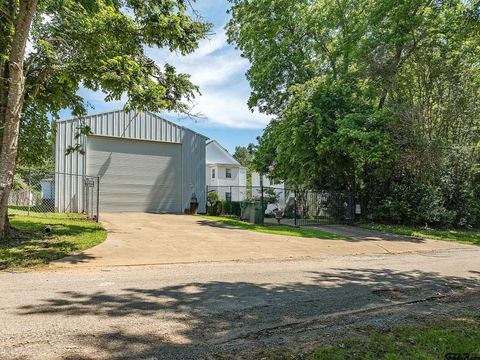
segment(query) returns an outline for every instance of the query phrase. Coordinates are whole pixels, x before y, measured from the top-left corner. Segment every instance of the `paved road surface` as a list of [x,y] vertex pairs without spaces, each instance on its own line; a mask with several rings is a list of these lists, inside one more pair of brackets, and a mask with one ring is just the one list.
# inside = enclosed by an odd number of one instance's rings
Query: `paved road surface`
[[[372,311],[397,304],[416,303],[415,300],[441,297],[470,289],[478,289],[480,282],[480,249],[474,247],[412,254],[336,256],[291,260],[209,263],[175,265],[91,268],[77,268],[21,273],[0,273],[0,358],[54,359],[59,358],[123,358],[175,359],[196,358],[219,351],[234,354],[238,351],[267,344],[289,344],[309,328],[322,329],[318,322],[333,316],[346,316],[349,321],[366,309]],[[437,313],[430,303],[420,310],[425,313]]]

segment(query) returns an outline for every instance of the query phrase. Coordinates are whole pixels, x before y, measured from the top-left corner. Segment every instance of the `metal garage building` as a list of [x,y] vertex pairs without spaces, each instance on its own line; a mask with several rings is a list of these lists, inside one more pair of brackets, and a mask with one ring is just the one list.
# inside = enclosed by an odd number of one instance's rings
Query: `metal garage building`
[[[115,111],[88,116],[81,120],[75,119],[57,121],[56,148],[55,202],[56,210],[60,212],[84,212],[86,205],[86,177],[99,178],[99,202],[100,212],[182,212],[189,207],[193,195],[198,199],[200,212],[206,212],[205,186],[206,152],[205,147],[206,137],[162,118],[150,112],[136,112]],[[75,137],[82,124],[90,128],[92,135]],[[66,149],[77,144],[83,149],[66,156]]]

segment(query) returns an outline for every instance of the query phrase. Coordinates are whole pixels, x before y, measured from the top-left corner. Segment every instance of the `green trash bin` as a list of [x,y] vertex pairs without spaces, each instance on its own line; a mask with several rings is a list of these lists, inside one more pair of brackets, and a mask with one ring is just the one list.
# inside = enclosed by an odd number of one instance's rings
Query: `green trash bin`
[[263,225],[264,223],[264,214],[266,209],[266,205],[262,207],[261,202],[257,201],[246,201],[241,203],[241,219],[249,222],[254,224]]
[[262,206],[261,202],[256,202],[255,205],[255,211],[254,224],[263,225],[264,223],[264,219],[266,207],[264,206]]

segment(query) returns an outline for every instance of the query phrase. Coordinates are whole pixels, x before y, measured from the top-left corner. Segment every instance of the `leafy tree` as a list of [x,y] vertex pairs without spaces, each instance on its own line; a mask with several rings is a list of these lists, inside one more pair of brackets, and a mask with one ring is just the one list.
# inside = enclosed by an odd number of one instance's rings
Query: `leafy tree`
[[393,0],[380,1],[346,0],[334,1],[232,0],[232,18],[227,27],[229,38],[252,64],[247,73],[252,89],[249,105],[276,116],[267,128],[259,142],[259,149],[253,162],[257,168],[300,188],[356,191],[369,217],[380,220],[419,223],[470,225],[480,223],[479,187],[480,133],[480,78],[478,36],[480,25],[480,3],[460,0],[448,1],[410,0],[401,2]]
[[246,167],[247,171],[247,177],[246,181],[249,188],[252,183],[252,171],[255,171],[253,161],[256,150],[256,146],[251,142],[247,147],[241,146],[236,146],[234,155],[233,156],[242,166]]
[[222,208],[222,204],[216,191],[213,191],[208,193],[207,198],[207,209],[208,215],[215,216],[217,216],[221,214]]
[[255,147],[253,144],[249,144],[247,147],[241,146],[236,146],[235,149],[233,156],[241,165],[249,169],[251,168],[254,152]]
[[5,239],[7,228],[7,203],[17,161],[32,162],[41,161],[48,149],[48,137],[50,126],[49,114],[58,119],[59,110],[70,107],[74,116],[81,117],[86,114],[86,104],[77,92],[81,86],[96,91],[104,91],[106,100],[119,100],[124,94],[128,98],[126,109],[132,109],[157,111],[163,109],[179,111],[187,110],[186,102],[196,95],[198,88],[189,81],[188,75],[177,73],[171,64],[160,66],[145,55],[145,47],[161,47],[184,54],[193,52],[211,27],[189,15],[189,0],[151,0],[147,1],[127,0],[1,0],[0,5],[0,117],[2,144],[0,158],[0,239]]
[[235,43],[242,51],[243,56],[249,59],[252,65],[247,74],[252,90],[249,102],[250,107],[258,107],[261,111],[271,114],[278,114],[284,109],[288,86],[308,80],[314,73],[311,64],[311,55],[308,44],[304,41],[309,30],[307,21],[305,21],[309,11],[309,0],[278,0],[274,1],[264,0],[253,1],[231,0],[233,4],[231,11],[232,18],[227,27],[227,33],[231,42]]

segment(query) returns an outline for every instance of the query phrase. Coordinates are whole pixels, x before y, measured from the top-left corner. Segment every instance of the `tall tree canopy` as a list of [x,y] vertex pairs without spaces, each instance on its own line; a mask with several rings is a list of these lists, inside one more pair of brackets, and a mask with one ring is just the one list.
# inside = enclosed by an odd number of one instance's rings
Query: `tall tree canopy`
[[235,149],[233,156],[241,165],[249,169],[250,171],[252,164],[253,156],[255,151],[255,147],[254,144],[250,143],[247,147],[243,146],[236,146]]
[[253,163],[254,157],[256,151],[256,147],[252,142],[247,146],[236,146],[233,156],[239,163],[247,169],[246,184],[247,186],[251,186],[252,182],[252,172],[255,171],[255,167]]
[[247,74],[252,90],[248,105],[277,116],[264,132],[255,161],[264,171],[299,187],[355,191],[369,217],[379,220],[405,222],[471,225],[480,223],[480,9],[478,1],[390,0],[375,1],[357,0],[297,0],[232,0],[232,19],[226,28],[229,38],[252,64]]
[[195,50],[200,39],[206,36],[210,26],[191,15],[190,0],[0,0],[0,136],[2,144],[0,158],[0,240],[6,237],[7,203],[17,160],[27,165],[39,162],[50,149],[49,141],[50,123],[49,116],[57,117],[61,109],[70,108],[74,116],[86,115],[86,104],[78,92],[81,86],[96,91],[104,91],[106,100],[119,100],[123,95],[127,96],[127,108],[156,111],[164,110],[187,111],[186,101],[192,98],[198,90],[186,74],[177,73],[171,63],[161,66],[145,55],[145,47],[161,47],[187,55]]

